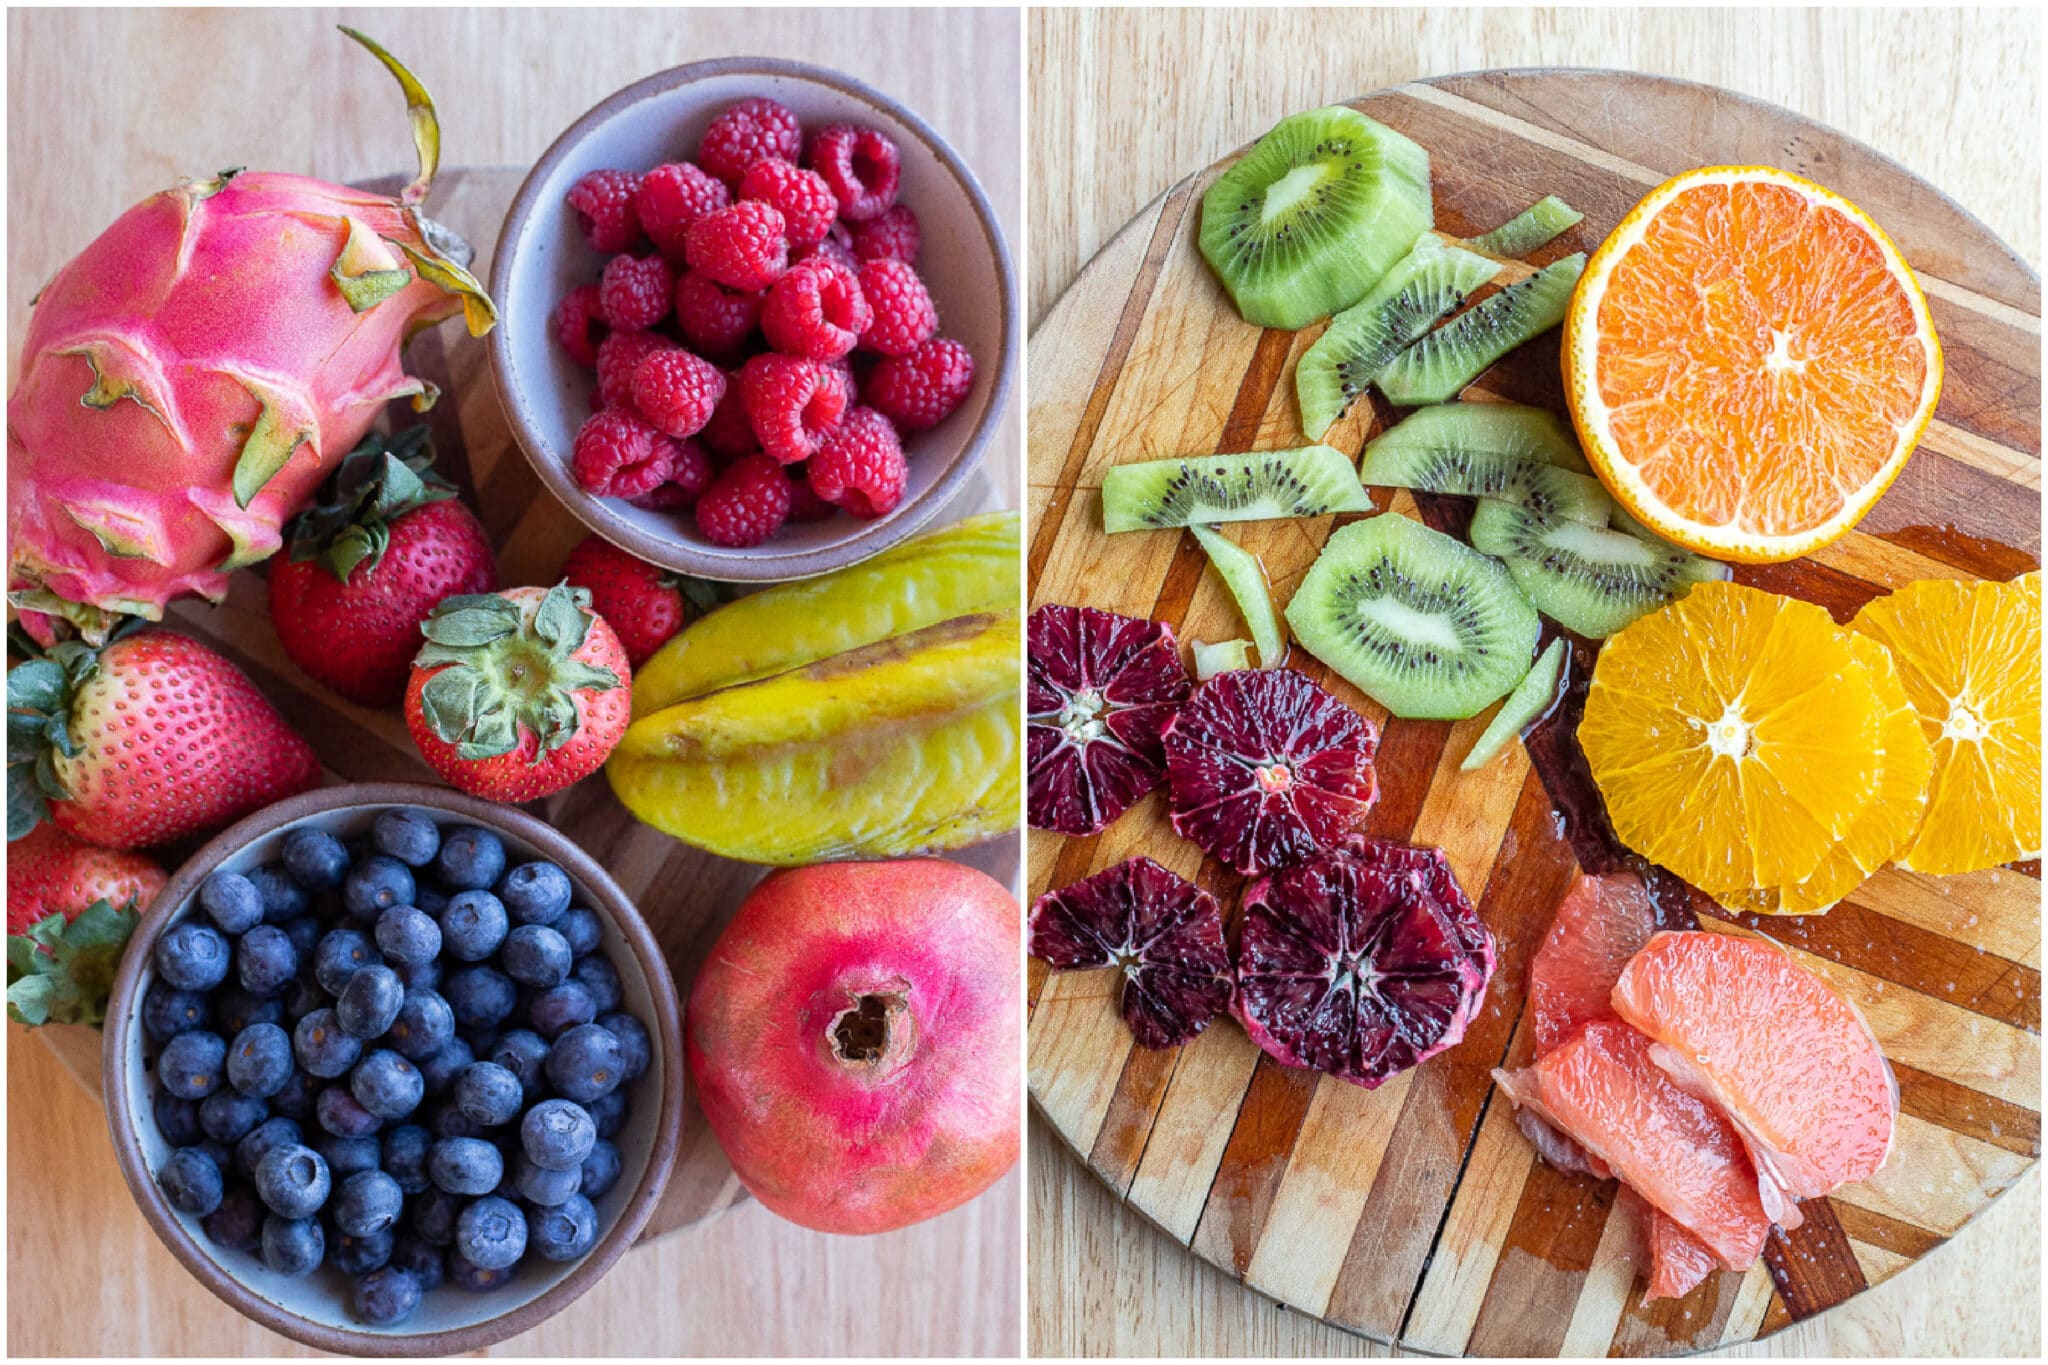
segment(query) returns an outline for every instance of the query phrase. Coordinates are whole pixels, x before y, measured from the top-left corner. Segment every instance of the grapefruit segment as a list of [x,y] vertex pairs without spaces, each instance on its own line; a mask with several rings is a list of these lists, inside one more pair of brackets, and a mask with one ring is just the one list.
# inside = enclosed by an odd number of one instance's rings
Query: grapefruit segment
[[1656,929],[1653,905],[1642,879],[1631,873],[1591,876],[1581,873],[1574,878],[1530,967],[1529,1003],[1538,1056],[1555,1049],[1580,1027],[1596,1019],[1614,1017],[1609,995],[1630,958],[1649,941]]
[[1674,1219],[1651,1207],[1645,1224],[1652,1271],[1645,1292],[1645,1304],[1654,1299],[1682,1297],[1706,1279],[1718,1266],[1713,1251]]

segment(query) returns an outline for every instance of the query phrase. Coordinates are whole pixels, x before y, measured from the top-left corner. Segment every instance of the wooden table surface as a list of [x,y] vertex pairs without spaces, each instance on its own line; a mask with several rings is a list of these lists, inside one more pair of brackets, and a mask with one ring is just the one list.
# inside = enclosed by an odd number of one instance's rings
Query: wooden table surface
[[[2041,24],[2019,12],[1888,14],[1849,11],[1744,13],[1643,9],[1571,12],[1438,10],[1329,12],[1034,11],[1028,21],[1032,102],[1029,316],[1035,326],[1085,262],[1132,214],[1181,177],[1253,138],[1283,114],[1431,74],[1500,66],[1592,66],[1646,70],[1720,85],[1792,108],[1860,138],[1929,179],[1978,216],[2038,268],[2040,179],[2037,87]],[[1389,1355],[1388,1350],[1279,1308],[1193,1256],[1122,1207],[1035,1116],[1030,1139],[1030,1350],[1034,1355]],[[1851,1303],[1731,1355],[2038,1355],[2040,1350],[2040,1179],[2038,1168],[1946,1247]]]
[[[662,68],[719,55],[775,55],[832,65],[909,100],[973,165],[1021,258],[1019,23],[1016,11],[256,11],[13,11],[9,13],[7,322],[10,389],[30,296],[57,267],[132,202],[185,177],[233,165],[299,171],[342,182],[413,166],[396,86],[332,25],[344,21],[373,35],[407,61],[435,95],[442,119],[444,165],[528,165],[573,118],[613,90]],[[628,1254],[594,1290],[548,1323],[493,1350],[504,1355],[1015,1355],[1021,1319],[1022,1170],[964,1208],[917,1227],[877,1238],[832,1238],[784,1223],[753,1204]],[[14,1355],[265,1355],[310,1353],[246,1321],[197,1285],[148,1230],[122,1183],[98,1105],[23,1028],[8,1028],[8,1349]],[[985,467],[994,475],[1017,469],[1019,402]]]

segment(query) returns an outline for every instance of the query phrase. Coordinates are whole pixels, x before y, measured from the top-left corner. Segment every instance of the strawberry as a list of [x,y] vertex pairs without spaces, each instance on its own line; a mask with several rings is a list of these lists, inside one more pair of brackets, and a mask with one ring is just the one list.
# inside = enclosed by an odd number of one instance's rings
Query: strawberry
[[415,427],[388,439],[373,433],[350,453],[290,529],[291,555],[272,562],[269,585],[270,615],[286,654],[303,671],[350,701],[373,707],[395,707],[403,698],[422,621],[433,606],[448,596],[489,592],[497,583],[491,547],[481,523],[432,470],[433,452],[426,427]]
[[52,824],[42,823],[8,848],[6,872],[8,934],[17,936],[48,916],[61,914],[67,922],[101,899],[118,908],[145,911],[165,885],[168,877],[154,859],[139,853],[104,849],[76,839]]
[[112,849],[152,847],[218,828],[277,800],[310,789],[320,782],[321,766],[313,750],[233,663],[195,639],[155,626],[115,634],[100,648],[68,639],[14,667],[8,674],[8,835],[18,840],[44,817],[78,839]]
[[590,610],[591,594],[563,583],[552,588],[520,587],[493,594],[450,598],[432,610],[420,628],[429,642],[417,654],[405,700],[406,724],[423,757],[448,782],[471,795],[507,803],[526,803],[559,791],[599,768],[622,736],[630,718],[630,668],[625,649],[610,625]]
[[689,609],[679,577],[634,556],[596,535],[587,536],[574,547],[561,567],[561,575],[571,586],[589,590],[592,608],[614,629],[626,650],[631,666],[637,670],[687,623]]

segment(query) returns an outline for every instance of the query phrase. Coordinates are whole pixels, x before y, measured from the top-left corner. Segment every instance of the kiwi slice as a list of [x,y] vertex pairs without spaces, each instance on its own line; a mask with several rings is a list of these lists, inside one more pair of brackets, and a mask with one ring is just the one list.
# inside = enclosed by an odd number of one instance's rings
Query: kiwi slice
[[1433,222],[1428,154],[1416,143],[1350,108],[1333,105],[1284,118],[1210,187],[1203,200],[1199,247],[1248,323],[1294,330],[1352,305],[1388,271]]
[[1561,518],[1539,516],[1516,504],[1487,499],[1479,503],[1469,530],[1475,548],[1501,559],[1529,601],[1559,624],[1588,638],[1604,638],[1689,591],[1695,583],[1729,577],[1728,566],[1636,535]]
[[1585,475],[1591,472],[1568,422],[1549,410],[1517,404],[1467,401],[1421,408],[1373,439],[1366,453],[1381,449],[1417,450],[1454,456],[1487,455],[1545,463]]
[[1500,227],[1470,240],[1469,244],[1474,250],[1498,257],[1518,258],[1536,251],[1583,220],[1583,215],[1556,196],[1546,196]]
[[1278,667],[1284,652],[1284,636],[1271,597],[1267,577],[1257,557],[1225,538],[1220,532],[1199,524],[1190,528],[1235,599],[1257,645],[1260,668]]
[[1539,628],[1537,615],[1502,565],[1459,541],[1403,516],[1384,515],[1342,528],[1331,537],[1292,598],[1285,615],[1300,646],[1401,718],[1462,718],[1472,715],[1513,688],[1528,672]]
[[1383,393],[1394,403],[1411,406],[1444,402],[1451,398],[1503,355],[1563,320],[1572,291],[1587,259],[1583,253],[1575,253],[1486,299],[1405,349],[1375,378]]
[[1106,471],[1101,487],[1105,530],[1112,532],[1248,520],[1305,517],[1328,513],[1371,511],[1372,504],[1349,457],[1331,447],[1318,445],[1291,450],[1179,458],[1116,466]]
[[1463,303],[1472,291],[1496,274],[1500,266],[1482,256],[1450,246],[1428,233],[1356,304],[1338,314],[1297,364],[1295,382],[1305,432],[1317,440],[1340,418],[1376,375],[1398,352]]
[[1565,639],[1557,638],[1544,650],[1528,673],[1509,695],[1460,765],[1461,771],[1473,771],[1486,765],[1505,747],[1508,741],[1546,714],[1557,703],[1567,654]]
[[1480,450],[1463,450],[1448,446],[1384,445],[1368,444],[1359,470],[1363,483],[1512,501],[1542,515],[1559,516],[1605,528],[1613,509],[1613,501],[1595,478],[1542,462]]
[[1252,667],[1251,656],[1252,643],[1241,638],[1211,644],[1197,640],[1192,642],[1193,654],[1197,681],[1205,682],[1220,672],[1243,670]]

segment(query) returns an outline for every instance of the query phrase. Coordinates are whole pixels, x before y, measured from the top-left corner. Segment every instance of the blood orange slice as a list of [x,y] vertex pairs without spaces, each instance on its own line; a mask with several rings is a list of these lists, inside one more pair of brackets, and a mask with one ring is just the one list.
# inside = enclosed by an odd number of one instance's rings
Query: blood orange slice
[[1028,821],[1032,827],[1070,835],[1095,833],[1160,783],[1165,773],[1160,733],[1192,689],[1168,625],[1086,608],[1047,603],[1031,613],[1028,625]]
[[1649,941],[1656,928],[1654,907],[1641,877],[1626,872],[1599,876],[1577,875],[1557,908],[1551,927],[1530,965],[1529,1005],[1538,1056],[1555,1049],[1588,1021],[1614,1017],[1609,997],[1628,960]]

